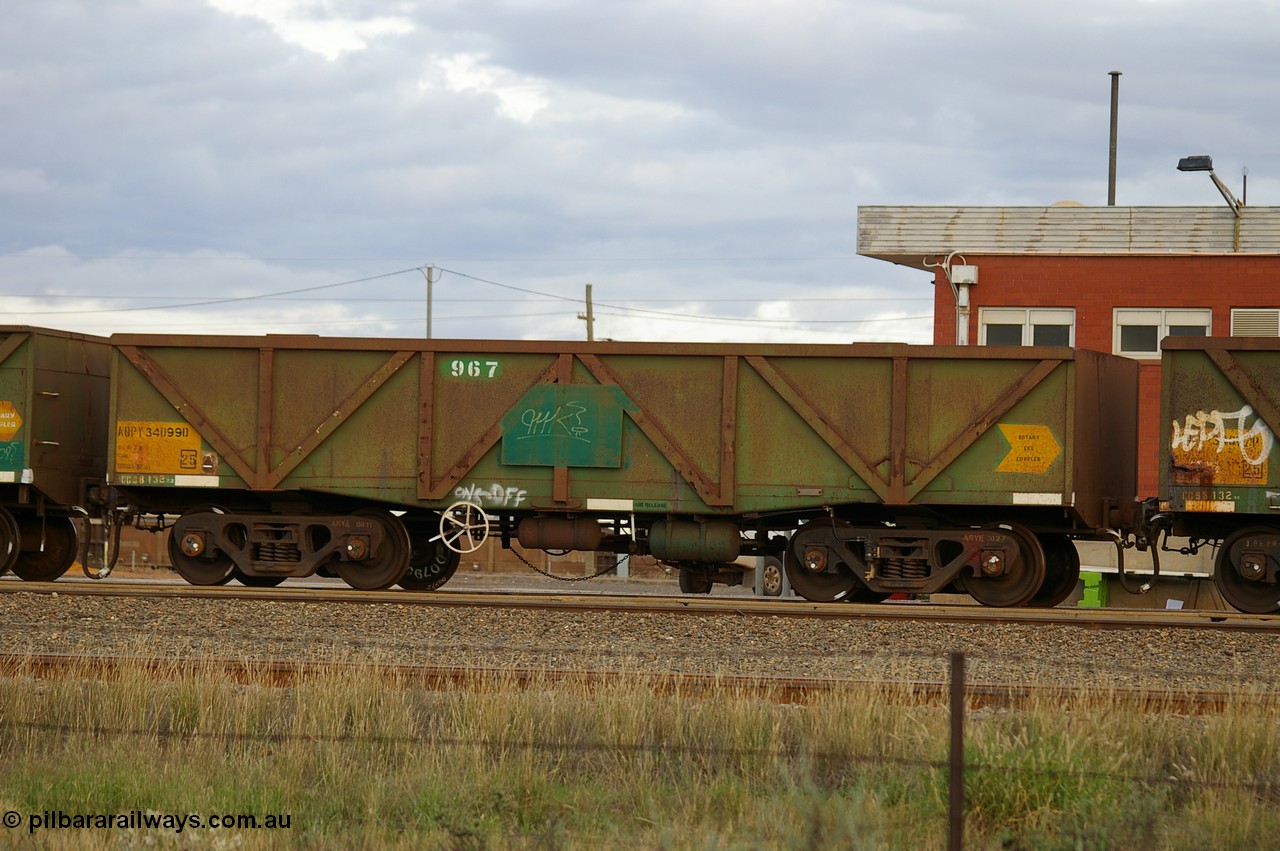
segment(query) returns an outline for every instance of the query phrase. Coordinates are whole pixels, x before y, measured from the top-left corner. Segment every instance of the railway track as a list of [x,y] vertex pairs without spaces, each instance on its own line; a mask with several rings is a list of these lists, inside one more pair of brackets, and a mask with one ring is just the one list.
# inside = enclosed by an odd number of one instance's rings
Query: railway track
[[[947,705],[952,691],[948,682],[805,677],[705,675],[681,673],[645,674],[590,670],[512,669],[414,664],[376,664],[340,662],[214,658],[182,658],[64,654],[0,653],[0,677],[26,676],[44,678],[117,676],[126,671],[142,672],[157,679],[178,679],[193,672],[217,674],[236,684],[286,688],[309,679],[358,675],[371,678],[386,686],[444,690],[508,690],[512,688],[542,688],[573,689],[586,693],[622,684],[638,684],[663,693],[695,698],[713,694],[730,694],[778,703],[803,705],[839,691],[875,690],[886,701],[902,705]],[[1197,715],[1218,713],[1242,705],[1274,705],[1275,696],[1218,690],[988,684],[965,684],[965,704],[969,710],[1094,703],[1136,711]]]
[[[1279,694],[1280,653],[1273,618],[1185,611],[1011,610],[909,603],[865,606],[729,596],[691,597],[453,591],[363,593],[335,583],[287,583],[280,588],[206,587],[137,581],[28,583],[0,579],[0,626],[14,660],[61,653],[71,658],[156,658],[144,664],[178,672],[224,659],[246,660],[243,675],[284,683],[301,671],[372,667],[389,673],[387,682],[419,682],[425,687],[482,686],[500,676],[510,686],[598,689],[610,682],[632,678],[691,693],[728,684],[765,698],[802,702],[837,688],[893,688],[893,700],[942,700],[948,654],[963,650],[970,662],[968,698],[978,706],[1024,699],[1066,700],[1083,692],[1100,692],[1105,699],[1186,712],[1208,711],[1238,695]],[[50,676],[63,663],[50,657]]]
[[92,582],[64,581],[46,583],[0,580],[0,594],[14,593],[98,597],[206,600],[250,600],[270,602],[374,604],[432,607],[466,607],[533,610],[673,613],[710,616],[737,615],[851,620],[924,621],[957,624],[1020,624],[1074,626],[1095,629],[1204,629],[1262,633],[1280,633],[1280,615],[1253,615],[1221,611],[1056,608],[1046,609],[1007,609],[965,605],[940,605],[918,602],[867,604],[813,602],[796,599],[766,599],[746,597],[665,596],[496,591],[475,592],[465,591],[410,592],[402,590],[362,591],[335,584],[331,586],[282,586],[268,589],[233,586],[194,586],[171,582]]

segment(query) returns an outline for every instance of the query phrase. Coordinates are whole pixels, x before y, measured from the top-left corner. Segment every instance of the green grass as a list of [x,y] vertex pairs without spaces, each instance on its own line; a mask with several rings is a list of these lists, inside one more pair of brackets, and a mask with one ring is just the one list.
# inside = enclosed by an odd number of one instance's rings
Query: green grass
[[[287,688],[237,683],[216,669],[183,670],[176,662],[172,671],[81,672],[46,681],[23,675],[0,680],[0,809],[22,815],[21,828],[0,828],[0,848],[641,848],[672,849],[945,848],[947,833],[947,712],[913,703],[892,684],[833,692],[800,707],[725,688],[695,697],[679,696],[659,678],[638,676],[589,691],[548,682],[524,687],[502,677],[463,691],[427,692],[373,666],[337,674],[315,674]],[[1139,714],[1099,693],[1018,711],[980,710],[968,718],[966,848],[1280,848],[1280,723],[1275,703],[1248,703],[1216,715]],[[47,811],[80,814],[123,813],[288,815],[288,830],[27,830],[25,816]]]

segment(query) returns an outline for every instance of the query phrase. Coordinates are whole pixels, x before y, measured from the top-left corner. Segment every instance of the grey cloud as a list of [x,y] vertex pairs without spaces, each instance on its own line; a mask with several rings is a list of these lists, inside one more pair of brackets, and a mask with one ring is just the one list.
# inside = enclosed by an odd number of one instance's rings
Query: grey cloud
[[[1227,179],[1249,164],[1253,203],[1272,203],[1280,191],[1268,68],[1280,28],[1270,3],[1219,3],[1207,20],[1200,4],[1087,1],[1064,8],[1018,2],[860,2],[719,4],[524,2],[325,3],[351,20],[394,14],[413,21],[412,32],[367,37],[367,47],[330,59],[282,38],[268,23],[195,4],[18,3],[0,22],[1,163],[0,300],[56,289],[141,296],[165,286],[199,294],[266,292],[344,281],[436,261],[481,278],[576,298],[591,280],[599,300],[667,299],[660,307],[750,318],[761,302],[858,288],[885,296],[929,297],[929,277],[854,256],[857,204],[1045,204],[1066,198],[1100,204],[1105,198],[1109,69],[1122,69],[1120,203],[1216,204],[1211,185],[1172,170],[1178,155],[1211,152]],[[278,320],[286,330],[381,334],[416,333],[421,281],[410,276],[340,289],[334,301],[210,307],[184,312],[182,325],[217,319],[219,328]],[[819,325],[831,315],[865,319],[894,313],[894,302],[795,302],[790,328],[614,321],[618,332],[782,339],[929,339],[928,321]],[[466,337],[581,333],[572,305],[557,306],[455,276],[441,284],[441,316],[467,316],[448,332]],[[504,111],[503,98],[525,86],[546,104],[523,123]],[[493,85],[451,85],[444,62],[462,55]],[[123,313],[75,317],[48,312],[99,330],[118,330],[138,317]],[[902,302],[898,316],[927,314],[928,302]],[[389,305],[377,300],[390,292],[415,301]],[[556,321],[521,319],[550,309]]]

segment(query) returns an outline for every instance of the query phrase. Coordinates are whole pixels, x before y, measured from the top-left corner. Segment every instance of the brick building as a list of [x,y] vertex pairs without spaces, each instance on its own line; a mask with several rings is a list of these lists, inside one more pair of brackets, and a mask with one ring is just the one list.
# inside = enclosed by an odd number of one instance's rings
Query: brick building
[[1157,451],[1164,431],[1160,418],[1160,340],[1167,335],[1280,336],[1280,207],[1240,207],[1238,216],[1230,207],[1087,207],[1071,204],[1046,207],[859,207],[857,253],[930,272],[935,280],[934,342],[938,344],[1003,345],[1069,345],[1124,355],[1141,361],[1139,416],[1139,490],[1142,497],[1158,493]]

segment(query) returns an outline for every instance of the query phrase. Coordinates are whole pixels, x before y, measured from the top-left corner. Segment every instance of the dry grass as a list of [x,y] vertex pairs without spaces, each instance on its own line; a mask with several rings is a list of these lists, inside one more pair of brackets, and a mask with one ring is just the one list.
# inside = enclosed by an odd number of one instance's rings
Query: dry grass
[[[22,815],[23,826],[0,832],[4,847],[673,848],[942,848],[946,843],[947,710],[914,704],[893,684],[823,694],[801,707],[728,686],[693,698],[680,696],[659,677],[638,675],[589,691],[548,682],[521,685],[501,674],[462,692],[425,692],[375,664],[353,670],[309,675],[288,688],[272,687],[265,670],[259,682],[235,682],[219,668],[175,662],[169,671],[124,667],[112,673],[74,672],[47,681],[21,674],[0,680],[0,809]],[[1280,728],[1275,705],[1251,702],[1217,715],[1184,718],[1168,712],[1138,715],[1096,691],[1079,699],[1015,711],[980,710],[967,721],[967,847],[1048,848],[1252,848],[1272,846],[1280,834]],[[29,835],[25,817],[47,811],[80,814],[120,813],[289,815],[288,830],[42,830]]]

